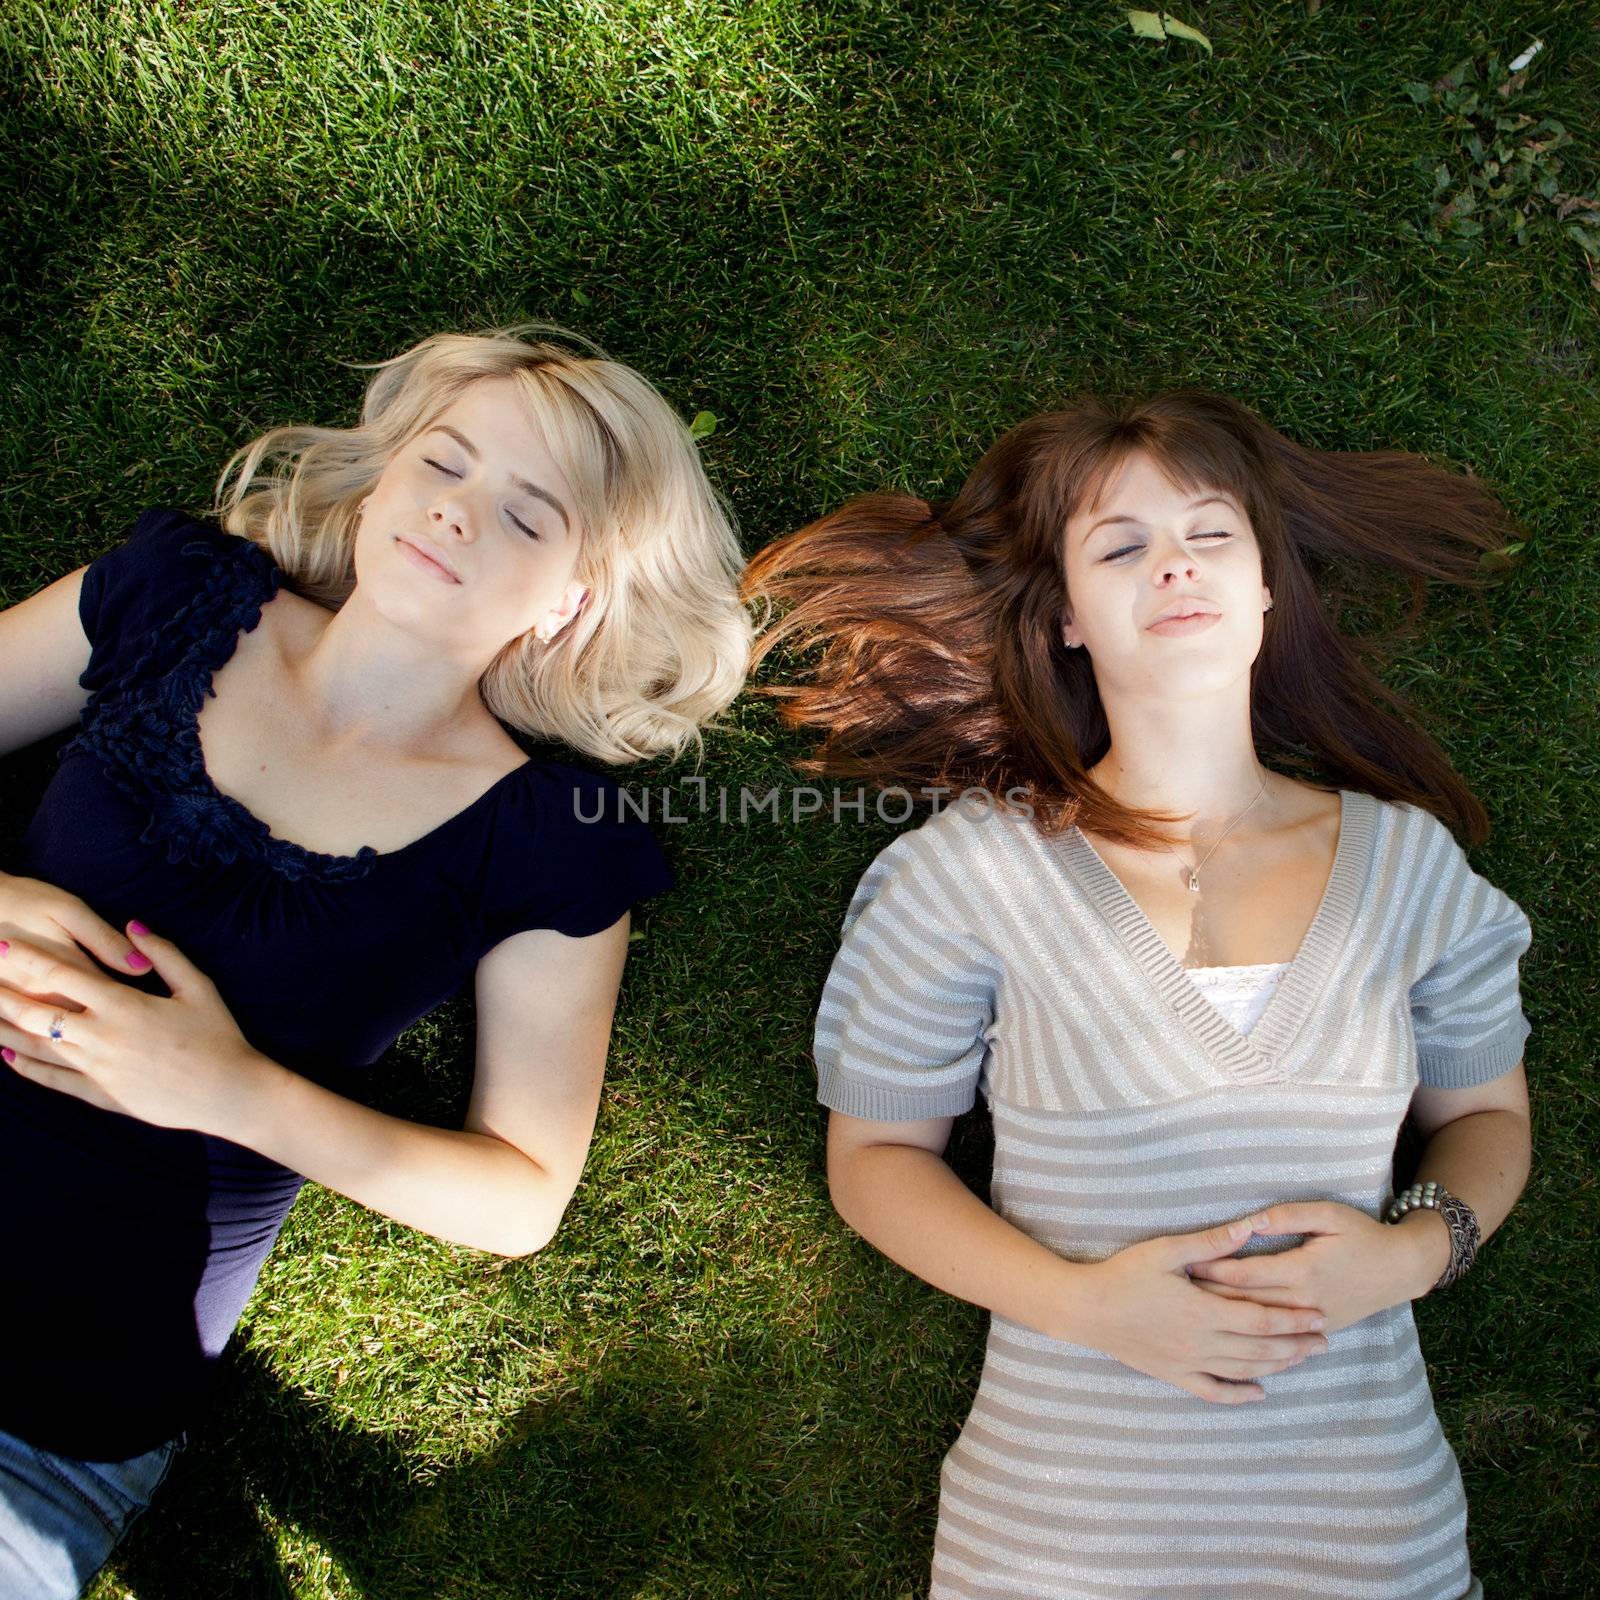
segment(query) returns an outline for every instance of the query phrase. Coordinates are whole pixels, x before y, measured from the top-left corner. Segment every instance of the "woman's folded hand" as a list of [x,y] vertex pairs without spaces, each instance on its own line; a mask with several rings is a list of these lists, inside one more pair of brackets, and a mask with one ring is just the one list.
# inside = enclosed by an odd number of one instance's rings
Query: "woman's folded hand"
[[1326,1314],[1329,1331],[1338,1331],[1379,1311],[1421,1296],[1449,1263],[1449,1231],[1437,1213],[1428,1213],[1399,1227],[1379,1222],[1356,1208],[1332,1201],[1278,1203],[1263,1218],[1257,1234],[1304,1235],[1302,1242],[1282,1252],[1203,1262],[1193,1266],[1190,1276],[1221,1296],[1235,1296],[1271,1306],[1315,1305]]
[[1095,1282],[1085,1298],[1076,1339],[1116,1358],[1127,1366],[1212,1402],[1231,1403],[1263,1399],[1264,1391],[1255,1379],[1282,1371],[1326,1349],[1325,1319],[1316,1304],[1272,1305],[1209,1293],[1189,1276],[1205,1265],[1232,1256],[1267,1219],[1255,1217],[1190,1234],[1160,1237],[1129,1246],[1089,1268]]
[[44,1086],[159,1126],[189,1128],[235,1138],[250,1126],[249,1104],[277,1067],[249,1046],[211,981],[166,940],[157,938],[136,922],[129,924],[127,942],[171,992],[166,996],[147,993],[39,944],[17,939],[0,942],[0,1055],[15,1072]]
[[[116,973],[144,974],[151,970],[151,960],[132,943],[129,938],[94,912],[82,899],[42,881],[0,873],[0,941],[25,941],[64,964],[86,972],[97,972],[96,961]],[[13,972],[0,970],[0,986],[20,987]],[[68,997],[52,993],[37,996],[60,1004]]]

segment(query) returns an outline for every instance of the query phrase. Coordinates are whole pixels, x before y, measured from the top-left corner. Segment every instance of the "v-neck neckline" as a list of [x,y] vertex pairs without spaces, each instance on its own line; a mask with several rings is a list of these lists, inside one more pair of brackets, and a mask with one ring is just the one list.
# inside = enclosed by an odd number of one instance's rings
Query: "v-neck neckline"
[[1341,789],[1339,834],[1332,865],[1314,916],[1274,995],[1248,1035],[1242,1034],[1204,997],[1136,901],[1079,829],[1072,827],[1062,836],[1065,857],[1073,873],[1111,925],[1139,967],[1201,1045],[1238,1080],[1260,1082],[1280,1077],[1279,1060],[1306,1022],[1323,989],[1331,963],[1348,941],[1371,859],[1377,807],[1370,795]]

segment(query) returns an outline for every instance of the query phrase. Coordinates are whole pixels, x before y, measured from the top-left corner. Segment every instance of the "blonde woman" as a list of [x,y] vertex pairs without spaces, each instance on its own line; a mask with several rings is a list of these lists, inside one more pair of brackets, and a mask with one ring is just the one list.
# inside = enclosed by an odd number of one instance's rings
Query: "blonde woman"
[[[681,422],[631,369],[511,332],[431,338],[375,370],[358,427],[276,429],[233,458],[219,483],[218,526],[167,510],[142,516],[127,543],[0,616],[9,679],[0,701],[0,747],[10,750],[80,722],[0,893],[0,1187],[11,1243],[0,1269],[7,1314],[0,1358],[0,1596],[77,1595],[157,1486],[303,1177],[440,1238],[513,1257],[545,1246],[575,1188],[591,1136],[633,904],[671,883],[649,832],[596,801],[610,780],[526,757],[501,724],[612,764],[687,747],[741,687],[749,632],[735,593],[738,546]],[[404,1028],[471,979],[478,1009],[471,1106],[459,1132],[418,1126],[362,1104],[362,1074]]]

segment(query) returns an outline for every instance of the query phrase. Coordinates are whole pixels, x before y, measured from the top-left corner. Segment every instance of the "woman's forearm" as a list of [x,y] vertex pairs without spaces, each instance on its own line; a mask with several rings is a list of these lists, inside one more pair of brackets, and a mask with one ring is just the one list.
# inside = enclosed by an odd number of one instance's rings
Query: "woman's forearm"
[[227,1125],[211,1130],[388,1217],[445,1240],[511,1257],[529,1254],[549,1243],[572,1191],[517,1148],[487,1134],[428,1127],[376,1111],[322,1087],[263,1056],[253,1055],[245,1068],[248,1085]]
[[894,1261],[936,1287],[1053,1338],[1074,1340],[1079,1317],[1075,1314],[1086,1293],[1086,1267],[1066,1261],[998,1215],[964,1185],[939,1154],[918,1147],[885,1144],[853,1150],[847,1159],[830,1162],[830,1188],[837,1211],[852,1228]]
[[[1511,1109],[1491,1109],[1471,1113],[1444,1124],[1431,1135],[1420,1154],[1416,1177],[1419,1182],[1435,1181],[1470,1206],[1476,1216],[1484,1241],[1500,1227],[1514,1206],[1527,1181],[1532,1156],[1528,1117]],[[1415,1241],[1417,1258],[1413,1298],[1426,1294],[1451,1262],[1449,1229],[1438,1212],[1420,1207],[1403,1218],[1396,1228]]]

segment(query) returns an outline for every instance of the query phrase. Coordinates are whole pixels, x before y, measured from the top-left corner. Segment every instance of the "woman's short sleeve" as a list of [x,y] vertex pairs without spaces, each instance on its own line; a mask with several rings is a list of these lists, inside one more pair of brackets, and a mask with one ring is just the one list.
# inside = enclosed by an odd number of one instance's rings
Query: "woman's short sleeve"
[[674,878],[649,827],[631,812],[618,785],[610,778],[562,766],[530,762],[525,781],[515,782],[501,809],[481,884],[482,904],[480,955],[516,933],[549,928],[572,937],[585,937],[608,928],[636,903],[671,889]]
[[816,1022],[814,1044],[821,1102],[834,1110],[868,1120],[901,1121],[960,1114],[973,1106],[988,1052],[987,1035],[995,1014],[999,967],[974,932],[954,924],[942,887],[938,862],[914,833],[897,840],[877,858],[858,886],[845,920],[841,945],[827,979]]
[[90,662],[79,683],[94,693],[112,686],[204,585],[219,555],[233,552],[271,568],[270,558],[243,540],[173,509],[154,509],[140,514],[126,540],[89,564],[83,575],[79,599],[79,619],[91,646]]
[[1532,941],[1528,918],[1506,895],[1472,871],[1459,847],[1449,842],[1446,865],[1426,911],[1438,931],[1439,953],[1423,977],[1411,985],[1410,1001],[1421,1085],[1444,1088],[1467,1087],[1488,1081],[1513,1069],[1521,1060],[1530,1029],[1520,1005],[1519,960]]

